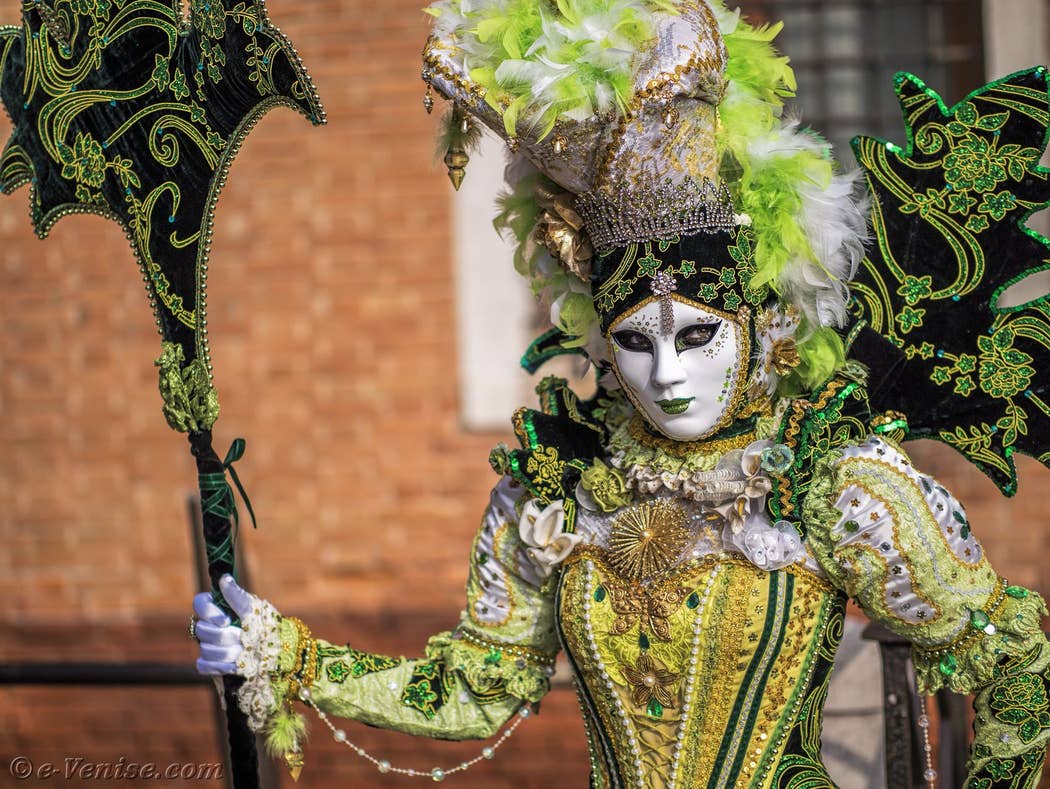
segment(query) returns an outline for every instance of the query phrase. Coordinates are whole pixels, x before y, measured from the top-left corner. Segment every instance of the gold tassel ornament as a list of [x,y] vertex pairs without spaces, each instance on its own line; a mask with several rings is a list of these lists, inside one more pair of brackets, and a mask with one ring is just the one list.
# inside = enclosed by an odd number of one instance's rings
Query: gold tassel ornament
[[457,102],[443,118],[443,128],[439,140],[439,152],[444,151],[443,161],[448,170],[448,176],[455,190],[459,190],[465,177],[466,167],[470,160],[470,153],[476,150],[480,142],[481,130]]

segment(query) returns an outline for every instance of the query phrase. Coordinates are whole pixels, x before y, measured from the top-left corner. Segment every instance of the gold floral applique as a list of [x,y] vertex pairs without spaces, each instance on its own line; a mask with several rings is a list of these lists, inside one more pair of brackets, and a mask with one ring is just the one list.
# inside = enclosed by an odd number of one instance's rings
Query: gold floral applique
[[648,654],[643,652],[639,657],[634,667],[626,666],[623,669],[624,676],[631,687],[632,699],[637,706],[645,708],[650,717],[659,718],[665,708],[674,709],[676,702],[676,686],[679,680],[679,675],[669,671],[657,660]]
[[565,461],[561,460],[557,449],[553,447],[538,447],[528,459],[526,466],[526,471],[533,476],[533,484],[538,493],[553,498],[559,494],[562,477],[566,465]]

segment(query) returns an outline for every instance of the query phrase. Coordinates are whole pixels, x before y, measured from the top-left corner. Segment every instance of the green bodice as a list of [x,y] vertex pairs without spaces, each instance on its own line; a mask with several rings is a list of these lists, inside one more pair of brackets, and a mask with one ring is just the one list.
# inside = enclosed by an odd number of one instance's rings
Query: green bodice
[[625,583],[605,561],[601,549],[578,550],[563,572],[557,603],[559,630],[572,663],[590,747],[595,787],[779,787],[798,777],[817,782],[805,785],[832,786],[820,759],[821,714],[830,668],[842,631],[844,598],[816,576],[804,570],[765,572],[737,558],[710,556],[684,564],[642,586]]
[[[388,659],[310,639],[284,620],[274,689],[256,701],[274,706],[300,683],[310,685],[313,703],[330,713],[410,733],[452,739],[489,738],[526,703],[537,702],[546,693],[559,640],[572,665],[589,743],[594,787],[798,789],[834,787],[819,757],[822,710],[848,594],[869,616],[914,643],[913,660],[922,689],[974,692],[977,714],[967,789],[1030,789],[1037,784],[1050,732],[1050,646],[1039,628],[1047,607],[1038,595],[1001,579],[989,564],[960,503],[934,480],[915,469],[905,455],[867,413],[864,387],[858,381],[837,377],[810,398],[785,402],[768,430],[779,447],[769,458],[768,520],[788,520],[806,540],[807,556],[774,572],[746,558],[724,518],[749,506],[751,478],[729,508],[703,498],[696,486],[730,446],[668,466],[674,456],[623,455],[614,429],[615,405],[599,399],[580,404],[563,383],[549,379],[540,388],[542,411],[520,411],[514,419],[521,449],[498,448],[490,459],[501,474],[472,549],[466,608],[454,630],[432,637],[421,660]],[[645,464],[653,474],[636,476],[632,490],[605,464]],[[653,490],[684,479],[681,489]]]

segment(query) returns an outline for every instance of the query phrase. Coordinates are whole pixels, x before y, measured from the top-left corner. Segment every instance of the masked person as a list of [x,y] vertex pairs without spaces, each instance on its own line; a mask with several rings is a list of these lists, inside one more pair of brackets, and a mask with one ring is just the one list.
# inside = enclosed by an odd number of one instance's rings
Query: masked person
[[[776,29],[753,27],[717,2],[474,2],[443,0],[430,8],[436,25],[423,57],[429,110],[436,92],[451,100],[446,161],[458,186],[475,136],[484,126],[507,140],[512,156],[500,222],[518,238],[517,267],[550,303],[554,327],[528,351],[530,367],[567,350],[584,353],[601,373],[598,395],[584,403],[558,378],[540,383],[541,408],[513,415],[519,447],[494,449],[491,464],[500,475],[471,553],[466,612],[452,631],[433,636],[422,659],[394,659],[327,642],[225,578],[222,591],[242,622],[235,628],[206,594],[195,599],[202,672],[242,674],[241,707],[295,771],[303,766],[301,703],[319,712],[340,742],[348,739],[328,715],[440,739],[487,738],[543,697],[559,650],[567,652],[585,720],[594,786],[833,786],[820,758],[821,712],[849,595],[874,619],[911,641],[920,689],[975,692],[977,723],[968,787],[1035,786],[1050,733],[1046,686],[1050,650],[1040,628],[1043,599],[995,574],[955,497],[912,465],[900,445],[908,415],[875,410],[867,394],[867,371],[846,346],[869,347],[872,328],[849,316],[849,284],[864,256],[868,207],[858,176],[839,173],[822,138],[781,118],[781,101],[794,87],[791,71],[770,45]],[[396,768],[359,751],[384,773]]]

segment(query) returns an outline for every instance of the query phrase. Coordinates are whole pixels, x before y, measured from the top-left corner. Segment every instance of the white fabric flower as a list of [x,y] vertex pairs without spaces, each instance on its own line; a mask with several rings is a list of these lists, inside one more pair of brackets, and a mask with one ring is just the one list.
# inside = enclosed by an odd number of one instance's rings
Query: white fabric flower
[[519,522],[519,535],[526,548],[525,552],[544,577],[550,577],[555,566],[565,560],[575,547],[582,539],[581,535],[563,532],[565,517],[563,501],[559,500],[552,503],[541,511],[535,499],[525,503]]
[[734,477],[742,482],[742,489],[727,513],[727,520],[733,535],[740,535],[746,524],[754,518],[766,520],[765,511],[766,498],[773,488],[771,482],[761,467],[763,452],[772,444],[767,439],[751,443],[746,449],[729,452],[719,463],[718,468],[732,471]]
[[733,536],[733,542],[753,564],[762,569],[773,571],[793,564],[804,558],[805,550],[795,526],[788,521],[780,521],[771,526],[766,518],[756,518],[746,524],[742,532]]

